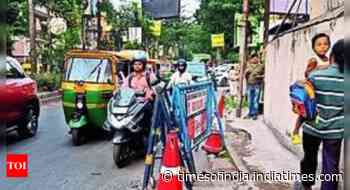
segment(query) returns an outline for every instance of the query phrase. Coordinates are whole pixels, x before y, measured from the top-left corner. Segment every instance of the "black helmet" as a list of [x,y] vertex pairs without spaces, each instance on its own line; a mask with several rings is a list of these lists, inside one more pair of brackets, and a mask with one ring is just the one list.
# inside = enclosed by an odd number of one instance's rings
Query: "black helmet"
[[187,66],[187,63],[185,59],[180,59],[177,61],[177,65],[183,65]]
[[134,60],[133,58],[132,64],[133,66],[135,62],[141,62],[143,64],[143,68],[146,69],[147,61],[147,59],[145,58],[135,58]]
[[[180,59],[178,60],[176,66],[177,64],[177,70],[181,72],[179,73],[184,73],[186,71],[187,67],[187,63],[185,59]],[[183,68],[179,69],[181,68],[178,66],[183,66]]]

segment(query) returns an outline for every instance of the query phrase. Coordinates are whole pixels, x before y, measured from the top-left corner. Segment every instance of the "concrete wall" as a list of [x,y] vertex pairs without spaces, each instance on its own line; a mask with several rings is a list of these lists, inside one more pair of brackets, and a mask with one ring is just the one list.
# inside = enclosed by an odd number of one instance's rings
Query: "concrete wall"
[[309,3],[309,8],[311,20],[329,11],[331,11],[341,6],[345,6],[344,5],[345,0],[310,0]]
[[311,47],[311,39],[315,34],[323,32],[329,34],[333,43],[339,39],[344,37],[344,17],[343,17],[319,24],[287,34],[274,41],[267,47],[265,88],[264,107],[264,118],[266,123],[281,135],[287,138],[286,131],[294,126],[295,122],[296,116],[292,111],[289,95],[289,86],[295,81],[299,79],[303,79],[304,73],[306,66],[306,62],[313,54]]

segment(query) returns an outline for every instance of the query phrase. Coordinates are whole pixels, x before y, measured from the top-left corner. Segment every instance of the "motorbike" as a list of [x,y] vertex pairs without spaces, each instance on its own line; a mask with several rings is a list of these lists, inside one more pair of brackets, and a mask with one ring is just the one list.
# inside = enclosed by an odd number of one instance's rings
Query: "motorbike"
[[129,159],[131,157],[144,154],[147,142],[147,138],[149,133],[150,123],[146,121],[151,118],[145,118],[146,113],[151,113],[151,110],[147,110],[152,103],[144,99],[145,92],[141,91],[136,91],[130,88],[121,88],[111,99],[108,104],[107,119],[104,124],[104,127],[111,130],[114,134],[113,141],[113,158],[116,165],[120,168],[124,166]]

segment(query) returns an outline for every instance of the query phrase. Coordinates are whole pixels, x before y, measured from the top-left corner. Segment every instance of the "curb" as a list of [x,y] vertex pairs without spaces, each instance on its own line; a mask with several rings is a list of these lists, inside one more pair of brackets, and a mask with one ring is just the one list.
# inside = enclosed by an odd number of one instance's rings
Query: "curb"
[[[226,145],[225,147],[228,152],[228,154],[230,157],[230,158],[234,163],[240,172],[241,171],[245,173],[248,173],[249,171],[248,167],[243,163],[243,161],[240,156],[238,156],[237,152],[232,146],[228,145],[228,146]],[[228,134],[225,134],[225,140],[226,138],[228,142],[232,142],[234,140],[232,136]]]
[[[240,172],[242,172],[246,174],[250,174],[251,172],[247,166],[244,163],[241,157],[239,156],[238,155],[236,151],[232,146],[228,145],[228,147],[226,144],[225,148],[228,153],[229,156],[231,160],[238,170]],[[249,188],[247,189],[254,189],[255,185],[253,181],[249,180],[245,180],[244,182]],[[225,138],[228,142],[232,142],[233,141],[233,137],[231,135],[225,134]]]
[[280,144],[293,154],[299,159],[301,160],[303,157],[303,153],[302,149],[300,145],[297,146],[292,144],[291,143],[289,139],[284,136],[286,135],[282,133],[270,123],[263,118],[263,123],[269,128],[272,133],[276,138]]
[[39,102],[40,100],[40,105],[45,105],[52,102],[57,102],[61,100],[61,96],[62,97],[60,92],[58,91],[55,91],[51,92],[42,92],[38,94]]

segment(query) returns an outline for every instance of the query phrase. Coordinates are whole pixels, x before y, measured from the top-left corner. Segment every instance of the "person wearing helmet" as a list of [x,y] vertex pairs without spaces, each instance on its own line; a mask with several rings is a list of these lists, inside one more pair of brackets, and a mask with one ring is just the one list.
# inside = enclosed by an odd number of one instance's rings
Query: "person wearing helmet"
[[171,79],[168,85],[168,88],[170,88],[176,85],[181,84],[187,84],[191,83],[192,79],[192,78],[191,74],[186,71],[187,67],[187,63],[185,59],[179,59],[177,62],[176,67],[177,65],[177,70],[171,77]]
[[137,59],[133,59],[133,71],[127,78],[124,82],[123,87],[128,87],[134,89],[138,91],[144,91],[145,93],[145,99],[148,100],[153,100],[154,98],[154,93],[151,87],[151,85],[150,81],[156,78],[154,74],[146,71],[146,67],[147,61],[148,60],[141,58]]

